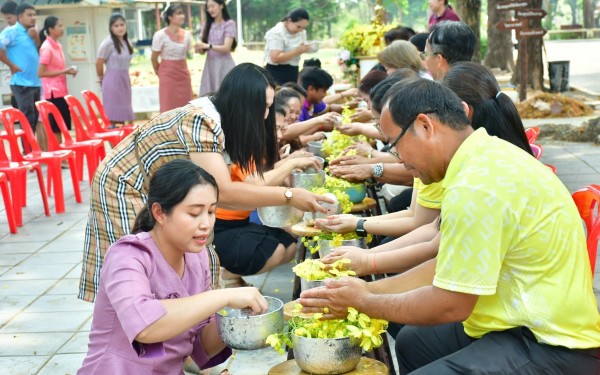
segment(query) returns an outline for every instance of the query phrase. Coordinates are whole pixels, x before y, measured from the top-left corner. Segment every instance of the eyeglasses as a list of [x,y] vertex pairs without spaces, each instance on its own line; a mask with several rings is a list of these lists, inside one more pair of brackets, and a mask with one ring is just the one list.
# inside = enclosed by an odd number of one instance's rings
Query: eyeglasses
[[420,54],[420,58],[424,61],[426,60],[428,56],[432,56],[442,54],[438,52],[421,52]]
[[429,114],[437,112],[437,109],[431,109],[429,110],[421,111],[416,114],[415,115],[409,123],[409,125],[401,131],[401,132],[398,136],[393,142],[388,145],[388,153],[389,153],[400,160],[400,156],[396,149],[396,146],[400,140],[406,133],[408,130],[414,123],[419,114]]

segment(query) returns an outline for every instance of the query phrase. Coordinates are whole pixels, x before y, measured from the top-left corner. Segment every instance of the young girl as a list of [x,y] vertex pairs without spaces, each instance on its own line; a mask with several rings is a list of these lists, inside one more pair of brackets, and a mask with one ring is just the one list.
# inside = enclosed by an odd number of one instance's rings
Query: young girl
[[214,313],[226,306],[234,308],[250,308],[255,312],[263,312],[269,307],[256,288],[211,290],[206,243],[214,225],[218,193],[216,182],[212,176],[189,160],[177,159],[162,165],[154,174],[150,182],[147,204],[137,216],[132,234],[123,237],[109,248],[101,272],[101,282],[95,306],[87,357],[77,374],[181,374],[184,358],[190,355],[201,368],[211,367],[224,362],[231,353],[217,334]]
[[202,74],[199,96],[203,96],[207,94],[216,92],[219,88],[224,76],[236,65],[230,53],[235,50],[237,44],[236,39],[236,25],[229,15],[226,4],[224,0],[208,0],[206,3],[206,24],[202,32],[201,42],[195,45],[195,51],[201,53],[208,53]]
[[[64,98],[68,93],[66,75],[69,74],[74,76],[78,73],[75,67],[66,68],[65,63],[65,59],[62,47],[58,40],[64,33],[63,25],[59,18],[53,16],[49,16],[45,19],[43,28],[40,32],[40,39],[42,42],[39,53],[40,57],[38,72],[39,77],[41,78],[44,97],[58,108],[63,118],[68,129],[71,130],[71,118],[69,108]],[[57,123],[52,116],[50,119],[52,130],[59,143],[62,143],[62,136]]]
[[[118,13],[114,13],[109,20],[109,30],[110,36],[102,42],[97,52],[96,71],[102,86],[102,95],[103,105],[109,119],[113,125],[120,123],[127,123],[133,121],[135,116],[132,107],[132,94],[129,70],[131,59],[133,55],[133,49],[131,44],[128,39],[126,25],[124,17]],[[103,69],[106,63],[106,71]]]

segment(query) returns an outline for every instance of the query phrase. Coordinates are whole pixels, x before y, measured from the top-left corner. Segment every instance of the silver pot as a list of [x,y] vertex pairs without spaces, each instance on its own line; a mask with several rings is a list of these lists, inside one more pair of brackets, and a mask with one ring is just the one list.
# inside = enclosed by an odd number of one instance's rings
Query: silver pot
[[309,290],[309,289],[326,286],[325,285],[325,281],[323,280],[314,280],[310,281],[303,278],[300,278],[301,284],[301,291]]
[[323,157],[323,156],[322,152],[321,154],[322,142],[316,141],[312,141],[307,143],[307,151],[311,153],[316,156]]
[[266,347],[266,338],[271,334],[279,333],[283,331],[283,302],[277,298],[265,296],[269,306],[268,312],[260,315],[250,315],[251,310],[247,309],[233,309],[227,307],[217,312],[216,316],[217,330],[218,334],[226,345],[234,349],[243,350],[251,350],[260,349]]
[[361,357],[361,349],[359,345],[350,338],[327,339],[309,338],[292,335],[292,340],[294,357],[298,365],[304,372],[317,375],[334,374],[342,374],[352,371],[357,365]]
[[257,211],[259,218],[263,224],[270,227],[283,228],[291,226],[301,221],[304,212],[288,204],[289,205],[276,206],[258,207]]
[[291,187],[295,187],[302,188],[309,190],[315,187],[323,187],[325,183],[326,173],[321,170],[312,173],[302,172],[293,172],[290,176],[290,183]]
[[[320,259],[331,253],[335,249],[331,246],[332,240],[319,239],[318,242],[319,249],[318,251]],[[359,247],[365,249],[367,248],[366,239],[364,238],[360,238],[358,239],[342,240],[341,246],[352,246]]]

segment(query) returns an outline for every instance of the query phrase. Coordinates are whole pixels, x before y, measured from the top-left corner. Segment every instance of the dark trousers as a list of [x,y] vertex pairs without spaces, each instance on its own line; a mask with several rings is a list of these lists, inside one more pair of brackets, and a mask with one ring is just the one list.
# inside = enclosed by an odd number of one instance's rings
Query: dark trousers
[[16,102],[18,108],[25,116],[29,122],[32,129],[35,133],[36,126],[38,121],[38,112],[35,105],[35,102],[40,100],[40,87],[31,87],[25,86],[11,85],[10,87]]
[[505,331],[489,333],[479,339],[474,339],[466,335],[461,323],[451,323],[429,327],[403,326],[396,339],[396,352],[399,364],[400,374],[422,375],[427,374],[438,375],[461,374],[530,375],[600,375],[600,359],[598,359],[598,349],[569,349],[564,347],[547,345],[538,343],[529,329],[520,327]]

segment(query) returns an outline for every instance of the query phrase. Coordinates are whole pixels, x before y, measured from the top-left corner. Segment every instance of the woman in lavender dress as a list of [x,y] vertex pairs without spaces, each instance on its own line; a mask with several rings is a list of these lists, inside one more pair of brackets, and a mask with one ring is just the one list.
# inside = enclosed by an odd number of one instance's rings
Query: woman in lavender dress
[[206,4],[206,24],[203,30],[201,41],[194,46],[197,53],[208,53],[202,75],[199,96],[201,96],[218,91],[221,83],[225,75],[236,65],[230,53],[235,50],[237,44],[236,39],[236,24],[230,17],[224,0],[208,0]]
[[[115,13],[109,18],[109,26],[110,36],[101,43],[97,54],[96,67],[96,71],[102,86],[102,93],[103,105],[107,115],[112,124],[123,123],[134,121],[134,115],[132,107],[132,99],[131,86],[129,74],[129,69],[133,51],[131,44],[128,40],[125,19],[121,14]],[[106,71],[103,70],[106,63]]]
[[188,159],[176,159],[161,166],[150,179],[147,202],[137,216],[132,234],[123,237],[109,248],[100,275],[101,281],[95,305],[87,355],[77,375],[101,375],[183,374],[184,357],[191,356],[200,368],[212,367],[225,361],[231,353],[217,333],[214,314],[226,306],[233,308],[251,308],[256,314],[268,310],[268,303],[255,287],[211,290],[209,263],[206,246],[214,227],[218,188],[214,177]]

